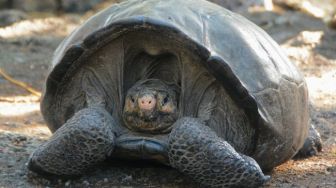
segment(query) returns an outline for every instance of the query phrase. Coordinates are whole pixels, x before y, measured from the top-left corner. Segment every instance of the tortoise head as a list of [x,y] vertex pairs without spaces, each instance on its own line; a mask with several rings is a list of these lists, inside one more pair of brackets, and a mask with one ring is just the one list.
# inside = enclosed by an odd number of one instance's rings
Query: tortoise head
[[134,130],[139,132],[156,133],[165,133],[170,131],[173,124],[177,119],[178,113],[178,104],[177,97],[178,93],[176,87],[166,84],[162,81],[157,79],[149,79],[145,80],[142,80],[138,82],[132,87],[128,90],[125,99],[124,107],[123,112],[123,117],[125,124],[129,129]]

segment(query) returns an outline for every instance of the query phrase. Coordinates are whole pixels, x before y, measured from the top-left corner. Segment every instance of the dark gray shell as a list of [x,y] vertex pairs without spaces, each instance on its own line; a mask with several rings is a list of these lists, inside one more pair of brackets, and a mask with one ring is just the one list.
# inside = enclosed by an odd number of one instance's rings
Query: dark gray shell
[[[206,1],[184,0],[168,0],[164,1],[154,0],[139,1],[132,0],[111,7],[101,12],[87,21],[70,35],[57,49],[52,64],[53,68],[48,77],[44,97],[41,105],[43,114],[51,130],[55,131],[66,119],[67,114],[72,114],[78,110],[69,107],[70,111],[63,112],[63,121],[54,105],[60,105],[60,98],[65,96],[70,87],[64,87],[62,83],[71,81],[76,84],[72,79],[73,74],[90,56],[113,40],[121,36],[125,36],[134,31],[148,31],[164,35],[163,40],[171,39],[179,41],[184,44],[183,48],[187,48],[192,51],[202,59],[202,65],[223,85],[230,95],[245,111],[251,123],[258,131],[257,145],[253,156],[259,163],[270,156],[276,156],[276,161],[264,162],[266,167],[278,164],[294,155],[302,145],[307,135],[308,125],[308,104],[307,89],[304,79],[297,69],[283,53],[278,45],[261,29],[246,19],[223,8]],[[119,90],[119,97],[117,103],[122,103],[122,94]],[[155,49],[147,49],[143,47],[145,51],[155,51],[148,53],[156,54]],[[84,97],[80,93],[73,100]],[[58,93],[64,93],[60,97]]]

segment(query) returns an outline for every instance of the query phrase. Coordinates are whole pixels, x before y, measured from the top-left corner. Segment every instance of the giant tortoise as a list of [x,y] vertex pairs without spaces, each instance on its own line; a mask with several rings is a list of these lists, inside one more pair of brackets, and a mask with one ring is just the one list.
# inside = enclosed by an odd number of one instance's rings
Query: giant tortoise
[[321,149],[318,134],[313,127],[310,132],[307,87],[303,77],[278,46],[264,31],[243,17],[204,0],[129,0],[106,9],[89,19],[61,43],[54,54],[41,105],[41,111],[48,126],[53,133],[52,137],[31,155],[28,165],[30,170],[43,174],[69,176],[79,175],[104,160],[139,159],[153,160],[177,169],[204,186],[217,187],[241,186],[256,187],[266,182],[270,178],[263,173],[290,159],[299,152],[303,155],[311,155]]

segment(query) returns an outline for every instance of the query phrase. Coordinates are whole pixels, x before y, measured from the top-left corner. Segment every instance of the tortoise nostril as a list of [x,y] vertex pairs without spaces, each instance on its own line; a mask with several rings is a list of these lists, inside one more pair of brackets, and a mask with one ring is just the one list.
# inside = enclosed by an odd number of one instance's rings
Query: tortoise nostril
[[145,95],[147,96],[142,96],[138,101],[138,102],[140,109],[150,110],[154,108],[156,103],[156,98],[155,100],[154,96],[153,96]]
[[152,100],[141,100],[141,104],[151,104],[152,102]]

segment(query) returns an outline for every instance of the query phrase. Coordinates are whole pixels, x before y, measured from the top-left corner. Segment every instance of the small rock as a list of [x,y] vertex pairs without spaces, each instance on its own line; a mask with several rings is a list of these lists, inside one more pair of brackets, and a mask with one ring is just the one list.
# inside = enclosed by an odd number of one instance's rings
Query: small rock
[[66,183],[65,181],[65,186],[68,187],[70,186],[71,182],[69,179]]
[[26,141],[27,139],[27,137],[25,136],[17,136],[16,139],[18,141]]
[[326,171],[331,172],[336,172],[336,166],[331,166],[333,167],[327,167]]
[[283,182],[285,183],[289,183],[291,182],[287,179],[284,179]]
[[21,170],[17,170],[16,172],[19,176],[23,177],[25,174],[25,172]]
[[86,186],[90,185],[90,184],[86,179],[85,181],[84,179],[83,184]]
[[326,171],[325,169],[324,174],[327,175],[331,174],[331,172],[327,170]]
[[16,10],[1,10],[0,13],[0,27],[8,26],[16,22],[23,20],[27,18],[27,16],[24,12]]
[[123,183],[132,181],[133,179],[131,175],[127,175],[123,178],[122,179],[121,181],[123,182]]
[[108,179],[106,178],[105,177],[103,181],[105,182],[103,183],[108,183]]
[[33,123],[29,120],[25,120],[24,123],[25,125],[29,125]]
[[14,122],[5,122],[4,125],[12,127],[18,127],[18,125]]

